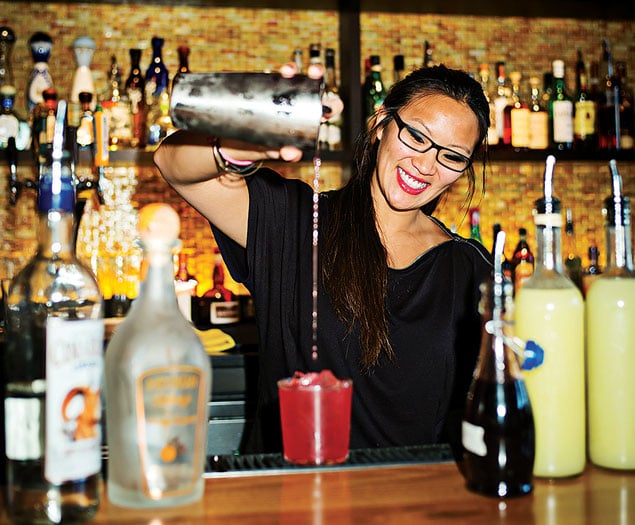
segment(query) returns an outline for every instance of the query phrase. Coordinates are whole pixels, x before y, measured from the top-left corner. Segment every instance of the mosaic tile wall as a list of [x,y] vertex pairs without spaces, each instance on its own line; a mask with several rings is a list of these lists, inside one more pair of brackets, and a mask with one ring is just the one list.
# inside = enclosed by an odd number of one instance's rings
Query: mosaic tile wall
[[[128,48],[144,48],[141,65],[144,71],[151,59],[150,40],[154,34],[166,38],[163,57],[170,72],[178,66],[177,46],[187,44],[191,47],[190,66],[193,71],[273,69],[290,58],[293,49],[300,46],[308,56],[308,44],[315,41],[338,50],[338,14],[333,11],[173,7],[142,5],[45,3],[47,2],[0,1],[0,25],[9,25],[19,37],[11,58],[19,92],[17,108],[24,108],[24,90],[32,62],[26,41],[34,31],[47,31],[55,41],[49,68],[62,98],[69,96],[75,64],[70,46],[76,37],[86,34],[94,38],[98,45],[92,65],[98,89],[104,86],[111,55],[115,55],[126,75],[129,68]],[[408,70],[421,62],[423,40],[432,42],[434,60],[476,72],[481,62],[507,61],[509,71],[519,69],[525,78],[549,70],[552,58],[564,58],[568,68],[567,81],[573,91],[573,66],[579,48],[588,62],[599,57],[601,39],[610,38],[616,59],[625,61],[629,70],[635,72],[635,22],[533,18],[466,17],[445,15],[366,13],[361,15],[361,57],[379,53],[385,68],[385,80],[390,81],[393,54],[404,53]],[[486,195],[480,202],[484,242],[490,246],[492,224],[499,221],[509,234],[508,246],[516,243],[518,226],[528,227],[530,244],[535,245],[531,220],[532,202],[539,196],[543,166],[541,162],[493,163],[488,170]],[[585,162],[562,162],[556,168],[557,193],[566,207],[571,207],[576,224],[577,250],[584,259],[588,244],[597,243],[603,252],[601,202],[608,191],[608,169],[605,163]],[[206,223],[167,186],[153,167],[129,167],[136,184],[131,203],[135,209],[148,202],[166,200],[182,213],[184,245],[195,255],[190,271],[200,279],[203,291],[209,282],[212,240]],[[11,262],[17,267],[33,252],[35,219],[33,194],[28,191],[15,207],[8,204],[6,168],[0,163],[0,253],[3,262],[0,277],[6,274]],[[461,206],[464,186],[459,182],[438,215],[465,235],[469,230]],[[635,162],[620,163],[626,193],[635,196]],[[337,164],[322,168],[327,187],[337,186],[344,176]],[[313,171],[310,164],[283,166],[286,175],[310,179]],[[29,166],[20,167],[21,177],[33,177]],[[364,65],[360,64],[360,82]]]

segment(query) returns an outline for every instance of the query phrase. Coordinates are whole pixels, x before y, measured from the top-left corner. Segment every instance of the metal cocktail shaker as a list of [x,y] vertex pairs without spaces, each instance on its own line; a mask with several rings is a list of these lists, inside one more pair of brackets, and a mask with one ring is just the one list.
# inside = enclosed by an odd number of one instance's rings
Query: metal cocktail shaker
[[301,148],[315,148],[323,112],[321,96],[323,91],[323,80],[310,78],[304,75],[297,75],[288,79],[277,73],[262,73],[226,72],[222,73],[189,73],[177,75],[173,84],[171,99],[171,118],[175,127],[207,134],[211,136],[235,139],[272,148],[279,148],[283,146],[295,146]]

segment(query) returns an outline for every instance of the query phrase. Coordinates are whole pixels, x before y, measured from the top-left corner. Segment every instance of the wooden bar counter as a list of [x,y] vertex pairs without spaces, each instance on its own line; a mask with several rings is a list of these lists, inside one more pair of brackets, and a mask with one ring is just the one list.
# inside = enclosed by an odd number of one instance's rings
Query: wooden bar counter
[[93,524],[144,524],[153,525],[176,524],[316,524],[363,524],[485,524],[504,523],[508,524],[589,525],[635,524],[635,473],[604,470],[588,465],[583,475],[573,478],[554,481],[536,479],[533,493],[525,497],[501,500],[473,494],[465,488],[463,478],[453,461],[429,464],[349,469],[297,470],[285,473],[246,475],[212,475],[206,479],[204,499],[197,504],[164,510],[131,510],[113,506],[105,497]]

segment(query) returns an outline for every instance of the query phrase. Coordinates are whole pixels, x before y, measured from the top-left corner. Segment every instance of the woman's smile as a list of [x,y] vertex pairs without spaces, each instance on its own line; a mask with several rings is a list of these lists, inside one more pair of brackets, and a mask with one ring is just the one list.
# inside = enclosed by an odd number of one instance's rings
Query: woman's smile
[[430,184],[420,179],[415,177],[411,174],[405,171],[402,167],[398,166],[397,169],[397,177],[398,183],[402,190],[411,195],[417,195],[421,193],[427,189],[430,185]]

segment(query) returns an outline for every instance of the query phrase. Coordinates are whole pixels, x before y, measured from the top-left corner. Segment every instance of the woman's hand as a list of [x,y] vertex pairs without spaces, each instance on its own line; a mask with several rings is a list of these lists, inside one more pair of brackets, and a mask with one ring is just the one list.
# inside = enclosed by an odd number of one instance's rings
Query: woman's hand
[[[322,100],[324,112],[322,118],[325,121],[342,112],[344,107],[341,98],[332,96],[328,97],[324,94]],[[290,161],[298,161],[302,156],[302,151],[298,148],[290,146],[286,146],[281,148],[279,152],[281,160]],[[307,71],[307,76],[314,79],[321,79],[324,75],[324,67],[319,64],[309,64]],[[280,67],[280,71],[281,75],[286,78],[290,78],[297,74],[297,65],[293,62],[289,62]]]

